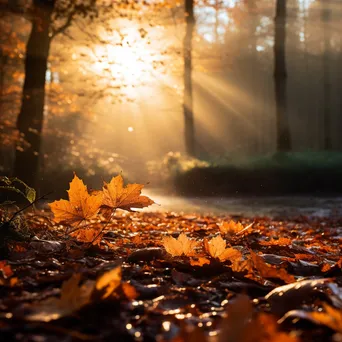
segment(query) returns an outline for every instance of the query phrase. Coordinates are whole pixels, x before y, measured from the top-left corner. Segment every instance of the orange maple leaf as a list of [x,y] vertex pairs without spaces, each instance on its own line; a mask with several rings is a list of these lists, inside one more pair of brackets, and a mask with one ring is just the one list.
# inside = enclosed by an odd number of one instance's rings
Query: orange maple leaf
[[205,250],[210,256],[214,258],[218,258],[220,261],[224,261],[229,260],[233,262],[235,260],[240,260],[242,257],[242,253],[237,250],[233,248],[226,248],[226,241],[219,235],[210,240],[204,239],[204,246]]
[[178,239],[176,239],[170,236],[171,237],[164,237],[163,240],[163,244],[167,252],[173,256],[180,256],[184,254],[184,255],[189,256],[194,255],[194,249],[198,244],[199,243],[195,241],[188,238],[187,237],[184,233],[183,233],[178,236]]
[[230,222],[223,222],[220,224],[219,225],[220,232],[223,234],[236,234],[243,233],[241,232],[248,230],[251,226],[252,228],[253,223],[245,227],[239,222],[235,222],[232,220],[228,221]]
[[121,209],[130,211],[134,208],[143,208],[155,203],[155,202],[146,196],[141,196],[141,192],[144,186],[140,184],[129,184],[124,188],[124,182],[122,177],[123,176],[119,175],[113,178],[109,183],[104,182],[103,191],[103,206],[104,206],[113,210],[116,209]]
[[70,188],[68,191],[69,201],[62,199],[49,204],[50,207],[54,215],[54,219],[57,223],[62,222],[75,226],[86,220],[92,219],[98,212],[103,200],[103,194],[101,193],[93,195],[89,194],[86,186],[81,179],[78,178],[75,174],[73,179],[70,184]]

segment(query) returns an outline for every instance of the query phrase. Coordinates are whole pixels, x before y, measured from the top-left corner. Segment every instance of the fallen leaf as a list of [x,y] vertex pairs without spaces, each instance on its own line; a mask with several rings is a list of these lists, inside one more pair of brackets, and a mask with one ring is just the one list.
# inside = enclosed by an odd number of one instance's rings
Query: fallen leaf
[[218,342],[234,342],[238,341],[243,342],[296,342],[300,340],[295,336],[279,331],[277,322],[275,320],[271,315],[260,313],[256,316],[254,313],[253,306],[249,298],[244,295],[240,295],[227,306],[226,317],[221,322],[221,331],[218,337]]
[[290,246],[292,244],[292,240],[288,238],[281,238],[277,239],[272,239],[268,241],[260,241],[260,245],[269,246]]
[[123,176],[119,175],[113,178],[109,183],[104,182],[103,191],[103,205],[113,211],[116,209],[121,209],[130,211],[134,208],[143,208],[155,203],[155,202],[146,196],[141,196],[141,192],[144,186],[140,184],[129,184],[124,188],[124,182],[122,177]]
[[230,222],[222,222],[219,226],[220,232],[223,234],[234,234],[238,233],[244,229],[243,225],[239,222],[236,222],[232,220],[228,221]]
[[86,243],[91,243],[91,241],[93,245],[100,245],[103,235],[103,233],[101,233],[101,230],[88,228],[81,228],[71,233],[70,235],[76,238],[78,241]]
[[229,260],[233,262],[235,260],[240,260],[242,257],[242,253],[237,250],[233,248],[226,248],[226,241],[219,235],[210,240],[204,239],[204,247],[206,251],[210,256],[214,258],[218,258],[220,261],[224,261]]
[[93,292],[92,296],[94,299],[94,297],[103,299],[107,298],[118,288],[121,283],[121,267],[117,267],[107,272],[100,276],[96,281],[95,288]]
[[263,258],[258,255],[252,251],[250,251],[252,263],[253,263],[253,267],[257,270],[261,277],[266,278],[273,278],[280,279],[287,283],[292,283],[296,281],[295,277],[287,272],[284,268],[277,268],[267,264],[263,259]]
[[190,265],[193,266],[199,266],[201,267],[206,264],[210,264],[210,260],[204,257],[197,257],[195,258],[191,258],[190,261]]
[[194,249],[198,244],[199,243],[195,241],[188,238],[187,237],[184,233],[183,233],[178,236],[178,239],[176,239],[170,236],[171,237],[164,237],[163,240],[163,244],[167,253],[171,254],[173,256],[179,256],[183,255],[190,256],[194,255]]
[[49,298],[41,302],[34,304],[30,307],[30,314],[25,315],[25,319],[31,321],[38,321],[49,322],[71,314],[77,311],[84,306],[89,303],[91,293],[94,287],[93,282],[86,282],[81,286],[79,285],[81,277],[81,274],[76,274],[62,284],[61,293],[60,298]]
[[6,279],[12,276],[13,274],[13,272],[10,265],[8,265],[6,261],[0,261],[0,271],[1,271],[4,278]]
[[69,201],[62,199],[49,204],[50,207],[54,215],[54,219],[57,223],[62,222],[73,226],[77,226],[81,223],[85,221],[93,218],[98,212],[103,200],[103,196],[102,193],[91,195],[88,192],[87,188],[84,184],[82,180],[78,178],[75,174],[68,191]]
[[138,296],[138,294],[135,288],[135,287],[128,283],[122,283],[122,289],[127,299],[132,300],[136,299]]
[[60,298],[53,297],[31,305],[29,308],[30,311],[27,315],[25,312],[25,319],[31,321],[38,321],[49,322],[72,314],[93,301],[102,300],[106,299],[112,295],[118,289],[121,284],[121,266],[104,273],[95,281],[88,280],[81,285],[80,286],[81,274],[76,274],[67,280],[62,284]]

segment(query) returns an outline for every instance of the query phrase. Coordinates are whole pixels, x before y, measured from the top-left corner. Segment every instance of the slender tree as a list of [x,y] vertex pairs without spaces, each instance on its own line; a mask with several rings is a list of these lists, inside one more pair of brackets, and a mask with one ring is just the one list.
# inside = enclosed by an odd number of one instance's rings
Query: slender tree
[[277,0],[276,3],[275,30],[274,53],[274,75],[275,93],[276,115],[277,145],[277,151],[291,151],[291,144],[290,131],[287,116],[287,94],[286,90],[287,84],[287,76],[285,52],[286,38],[286,0]]
[[193,112],[193,100],[192,77],[192,44],[193,32],[195,23],[194,12],[194,0],[185,0],[186,31],[183,44],[184,64],[184,91],[183,108],[184,116],[185,138],[185,142],[186,150],[187,154],[194,156],[196,152],[195,147],[194,117]]
[[332,150],[331,131],[331,113],[330,106],[331,94],[330,73],[330,69],[329,65],[330,61],[329,59],[330,51],[330,34],[329,25],[331,18],[331,9],[326,7],[327,3],[321,0],[321,18],[323,25],[324,46],[323,59],[323,94],[324,116],[324,150]]
[[[13,174],[21,179],[31,186],[35,186],[37,177],[39,172],[39,158],[44,117],[45,95],[45,82],[49,53],[52,39],[58,34],[63,32],[69,27],[76,16],[80,15],[84,17],[89,16],[93,16],[96,12],[96,0],[88,0],[80,2],[69,0],[64,1],[52,0],[33,0],[29,9],[30,17],[32,24],[31,32],[26,46],[25,69],[25,79],[23,88],[21,109],[17,121],[17,127],[21,137],[17,147]],[[23,140],[25,142],[22,147]]]

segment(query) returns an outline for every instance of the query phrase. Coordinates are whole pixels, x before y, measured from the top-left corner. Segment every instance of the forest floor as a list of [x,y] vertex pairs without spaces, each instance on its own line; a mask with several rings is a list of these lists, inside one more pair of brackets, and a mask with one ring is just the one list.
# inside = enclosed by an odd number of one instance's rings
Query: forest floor
[[[234,218],[227,216],[208,216],[170,212],[117,212],[106,225],[98,240],[92,227],[100,224],[98,220],[91,221],[92,228],[70,231],[70,226],[53,222],[50,210],[40,210],[24,214],[12,223],[29,237],[21,241],[7,240],[0,265],[0,336],[3,341],[194,341],[244,342],[257,341],[340,341],[342,337],[342,273],[341,266],[342,218],[301,217],[279,220],[263,217]],[[2,222],[8,220],[6,213],[2,211]],[[2,230],[8,227],[3,223]]]

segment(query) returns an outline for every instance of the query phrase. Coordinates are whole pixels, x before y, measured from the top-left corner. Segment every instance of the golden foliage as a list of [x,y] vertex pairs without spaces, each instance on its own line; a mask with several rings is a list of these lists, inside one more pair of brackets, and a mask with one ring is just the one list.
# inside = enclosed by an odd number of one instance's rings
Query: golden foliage
[[233,248],[226,248],[226,241],[219,235],[210,240],[204,239],[204,246],[205,250],[211,257],[219,259],[220,261],[224,261],[229,260],[233,262],[235,260],[241,260],[242,256],[241,252]]
[[245,227],[239,222],[236,222],[232,220],[228,221],[230,222],[223,222],[220,224],[219,225],[220,232],[223,234],[238,234],[244,232],[242,231],[247,231],[251,226],[252,228],[253,223]]
[[144,186],[140,184],[129,184],[124,188],[124,182],[122,177],[123,176],[119,175],[113,178],[109,183],[104,182],[103,191],[103,205],[111,209],[111,210],[120,209],[131,211],[133,207],[134,208],[143,208],[149,206],[155,202],[146,196],[141,196],[141,192]]
[[54,219],[57,223],[61,222],[72,225],[72,226],[76,226],[85,221],[94,218],[96,214],[97,214],[102,203],[103,197],[102,193],[91,195],[88,192],[87,188],[84,184],[82,180],[78,178],[75,174],[73,179],[70,184],[70,188],[68,191],[69,201],[62,199],[49,204],[50,207],[54,215]]
[[170,236],[171,237],[164,237],[163,240],[163,244],[167,252],[173,256],[180,256],[184,254],[186,256],[193,256],[195,247],[199,244],[195,241],[188,238],[187,237],[184,233],[183,233],[179,235],[177,239],[174,238]]

